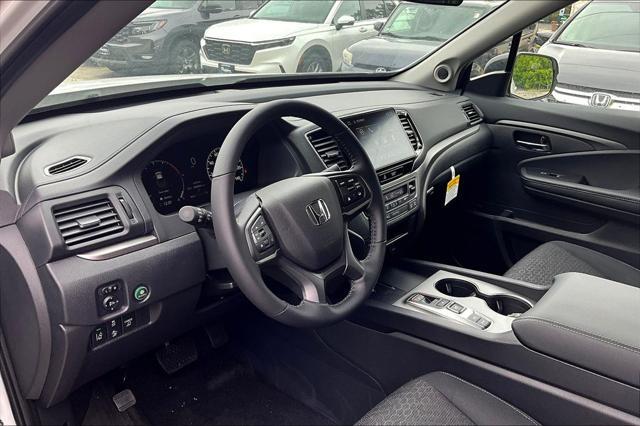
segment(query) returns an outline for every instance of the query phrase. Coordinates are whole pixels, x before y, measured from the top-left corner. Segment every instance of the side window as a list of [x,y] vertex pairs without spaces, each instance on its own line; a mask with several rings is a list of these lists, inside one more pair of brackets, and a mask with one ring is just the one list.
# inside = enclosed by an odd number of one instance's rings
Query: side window
[[[519,56],[514,69],[511,91],[512,96],[539,101],[569,104],[612,110],[623,110],[640,112],[640,81],[636,70],[640,68],[640,2],[622,1],[609,1],[591,2],[580,0],[550,15],[524,30],[518,49],[519,55],[525,52],[536,53],[554,58],[558,66],[557,79],[549,94],[534,96],[539,88],[544,86],[549,70],[535,72],[540,60],[530,56]],[[475,60],[472,66],[472,78],[494,71],[504,71],[507,64],[511,40],[506,40]],[[596,68],[598,72],[587,72]]]
[[364,0],[363,5],[364,5],[365,17],[366,20],[380,19],[386,17],[387,15],[385,8],[384,1],[382,0]]
[[357,21],[362,20],[362,13],[361,8],[360,1],[345,0],[341,4],[334,18],[334,22],[342,16],[352,16]]

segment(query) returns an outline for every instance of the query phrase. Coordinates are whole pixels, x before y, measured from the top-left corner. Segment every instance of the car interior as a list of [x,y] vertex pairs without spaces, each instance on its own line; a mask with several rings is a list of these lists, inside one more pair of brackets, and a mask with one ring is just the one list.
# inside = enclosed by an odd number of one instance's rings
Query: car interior
[[[47,94],[152,2],[145,0],[22,3],[2,29],[0,145],[0,373],[15,424],[120,425],[231,424],[335,425],[342,424],[640,424],[640,121],[637,113],[525,99],[511,94],[521,31],[572,1],[508,1],[411,66],[393,73],[300,75],[242,79],[217,86],[199,85],[99,96],[54,107],[34,108]],[[470,78],[473,60],[512,37],[506,69]],[[420,0],[452,6],[460,1]],[[10,19],[23,30],[11,32]]]

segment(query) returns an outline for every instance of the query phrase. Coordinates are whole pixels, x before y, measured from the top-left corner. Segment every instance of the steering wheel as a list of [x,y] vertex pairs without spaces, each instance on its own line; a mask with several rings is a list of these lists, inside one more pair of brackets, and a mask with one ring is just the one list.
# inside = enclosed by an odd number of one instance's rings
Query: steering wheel
[[[303,327],[318,327],[342,320],[355,310],[369,295],[381,272],[386,246],[386,220],[382,192],[374,167],[356,137],[343,122],[327,111],[309,103],[296,100],[278,100],[259,105],[240,119],[231,130],[222,145],[213,172],[211,194],[214,227],[221,254],[232,277],[246,297],[266,315],[290,326]],[[351,168],[345,171],[329,170],[285,179],[260,189],[246,197],[242,202],[234,203],[234,187],[237,164],[245,146],[255,132],[277,119],[290,116],[305,119],[319,126],[335,139],[351,164]],[[370,220],[369,250],[364,260],[358,260],[352,251],[347,229],[348,221],[364,211]],[[262,271],[266,268],[276,272],[295,285],[302,300],[296,305],[288,303],[272,293],[263,280]],[[326,282],[341,277],[348,280],[350,289],[346,297],[333,305],[327,298]]]

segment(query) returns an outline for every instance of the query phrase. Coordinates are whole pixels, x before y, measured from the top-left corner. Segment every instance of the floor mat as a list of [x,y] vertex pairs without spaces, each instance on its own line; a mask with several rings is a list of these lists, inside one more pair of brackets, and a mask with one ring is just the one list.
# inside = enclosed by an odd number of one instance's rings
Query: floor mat
[[134,393],[138,401],[136,406],[153,425],[200,425],[204,424],[245,425],[332,425],[330,420],[260,380],[246,364],[232,355],[214,353],[203,357],[197,362],[170,376],[164,373],[151,357],[141,360],[130,366],[126,384]]

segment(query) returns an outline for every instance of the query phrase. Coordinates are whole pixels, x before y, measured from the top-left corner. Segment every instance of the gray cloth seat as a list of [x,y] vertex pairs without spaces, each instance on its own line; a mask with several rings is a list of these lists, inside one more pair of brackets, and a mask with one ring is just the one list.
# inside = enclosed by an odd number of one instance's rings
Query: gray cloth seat
[[360,420],[356,425],[533,425],[538,424],[535,420],[517,408],[485,390],[453,375],[441,372],[435,372],[420,377],[406,384],[390,395],[375,407]]
[[550,286],[553,282],[553,277],[560,274],[570,272],[578,272],[635,286],[640,288],[640,270],[616,259],[596,251],[570,243],[559,241],[553,241],[541,245],[528,254],[509,269],[503,276],[531,283]]

